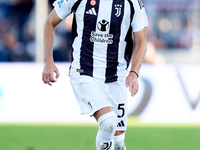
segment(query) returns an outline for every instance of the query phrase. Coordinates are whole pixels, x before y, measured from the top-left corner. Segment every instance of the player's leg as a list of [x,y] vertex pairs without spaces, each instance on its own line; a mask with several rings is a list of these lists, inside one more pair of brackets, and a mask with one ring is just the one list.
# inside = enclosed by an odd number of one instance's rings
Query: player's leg
[[111,107],[106,107],[101,109],[96,112],[95,112],[94,116],[98,123],[99,129],[99,130],[96,137],[96,146],[97,150],[114,150],[114,135],[116,130],[117,124],[117,119],[116,115],[112,109]]
[[115,130],[116,132],[117,122],[117,117],[115,113],[112,108],[112,105],[109,100],[110,99],[109,94],[109,89],[108,85],[104,84],[104,82],[101,82],[91,77],[85,76],[76,77],[70,77],[70,80],[76,97],[79,105],[80,107],[81,114],[85,114],[87,115],[94,116],[98,123],[99,127],[99,129],[96,140],[97,142],[97,150],[114,150],[114,143],[113,145]]
[[127,126],[127,90],[125,84],[126,83],[122,80],[117,82],[109,84],[109,87],[112,99],[111,99],[113,107],[113,109],[118,118],[117,123],[117,127],[116,132],[114,138],[114,150],[126,150],[125,143],[125,133]]

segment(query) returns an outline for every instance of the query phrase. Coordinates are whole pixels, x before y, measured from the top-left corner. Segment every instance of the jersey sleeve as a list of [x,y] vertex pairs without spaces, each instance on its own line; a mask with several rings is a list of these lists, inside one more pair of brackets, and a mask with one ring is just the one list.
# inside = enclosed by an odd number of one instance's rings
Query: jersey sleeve
[[72,6],[73,6],[74,0],[56,0],[53,4],[55,10],[59,18],[63,20],[64,19],[68,16],[70,15]]
[[141,0],[133,0],[133,3],[135,12],[133,16],[133,19],[131,24],[132,26],[133,32],[137,32],[143,29],[148,26],[148,21],[145,9],[143,4]]

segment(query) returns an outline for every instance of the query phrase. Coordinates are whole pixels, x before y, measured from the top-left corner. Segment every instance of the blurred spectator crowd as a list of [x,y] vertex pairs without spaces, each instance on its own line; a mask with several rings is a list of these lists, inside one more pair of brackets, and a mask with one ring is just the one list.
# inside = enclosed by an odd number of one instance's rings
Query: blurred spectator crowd
[[34,49],[34,45],[30,45],[34,42],[35,38],[34,31],[34,22],[32,16],[33,18],[33,11],[32,13],[34,3],[33,0],[25,0],[27,1],[19,0],[0,0],[0,61],[3,62],[24,61],[33,61],[33,55],[30,49]]
[[[35,61],[36,47],[35,28],[36,24],[35,11],[35,0],[0,0],[0,62],[31,62]],[[67,23],[63,22],[58,26],[56,32],[56,36],[54,46],[54,57],[55,61],[70,61],[71,56],[70,51],[71,53],[70,26],[68,28],[68,22],[72,22],[69,16],[68,20],[70,19]],[[54,0],[49,0],[49,11],[51,11]]]
[[[200,51],[200,0],[142,0],[145,6],[149,21],[148,32],[148,51],[147,55],[151,56],[156,54],[156,51],[171,50],[175,50]],[[35,0],[0,0],[0,62],[31,62],[35,61],[36,44],[35,35]],[[72,15],[65,20],[59,24],[56,30],[56,34],[53,53],[55,61],[63,62],[64,61],[70,61],[71,59],[71,29]],[[49,0],[49,12],[53,9],[52,4],[55,0]],[[147,59],[145,60],[150,62],[152,62]]]

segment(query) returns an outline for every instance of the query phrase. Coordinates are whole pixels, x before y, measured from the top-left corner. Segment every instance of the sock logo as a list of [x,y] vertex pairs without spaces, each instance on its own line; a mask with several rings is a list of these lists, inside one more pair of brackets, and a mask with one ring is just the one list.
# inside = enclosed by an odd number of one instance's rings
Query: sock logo
[[111,140],[110,142],[107,142],[103,144],[103,149],[101,150],[109,150],[111,148],[112,144]]

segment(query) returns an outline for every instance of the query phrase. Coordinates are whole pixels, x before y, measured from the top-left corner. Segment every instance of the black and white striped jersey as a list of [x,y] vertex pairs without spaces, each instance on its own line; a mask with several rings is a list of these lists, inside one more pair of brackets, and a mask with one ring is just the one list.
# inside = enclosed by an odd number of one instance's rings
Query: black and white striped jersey
[[132,32],[136,32],[141,30],[146,27],[148,23],[146,13],[143,4],[141,0],[57,0],[53,4],[59,18],[63,19],[72,13],[74,13],[74,18],[72,27],[73,49],[72,56],[73,58],[71,66],[70,75],[73,75],[78,73],[81,75],[87,75],[101,80],[105,82],[113,82],[118,80],[116,79],[126,76],[126,70],[129,63],[133,48]]

